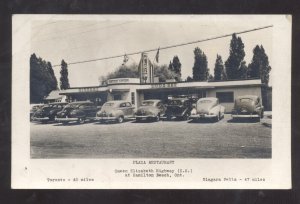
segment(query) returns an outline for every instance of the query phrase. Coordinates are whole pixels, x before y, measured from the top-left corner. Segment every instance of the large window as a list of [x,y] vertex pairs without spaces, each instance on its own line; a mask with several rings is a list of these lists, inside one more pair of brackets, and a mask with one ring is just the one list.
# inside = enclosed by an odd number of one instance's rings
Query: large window
[[216,96],[219,100],[220,103],[230,103],[234,102],[234,93],[232,92],[216,92]]
[[115,94],[114,96],[113,94],[113,99],[116,100],[121,100],[122,99],[121,94]]

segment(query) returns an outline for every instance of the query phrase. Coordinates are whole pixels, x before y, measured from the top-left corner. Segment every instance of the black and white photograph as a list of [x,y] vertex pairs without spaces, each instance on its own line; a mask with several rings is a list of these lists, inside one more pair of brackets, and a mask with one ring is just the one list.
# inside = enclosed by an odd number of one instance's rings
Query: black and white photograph
[[[22,53],[19,58],[15,57],[15,66],[21,60],[27,67],[14,67],[15,72],[26,69],[14,79],[27,82],[16,86],[23,88],[16,95],[24,100],[15,100],[19,106],[13,112],[17,118],[18,110],[24,108],[19,117],[26,118],[17,128],[16,132],[26,134],[25,144],[20,142],[20,134],[13,138],[13,148],[23,151],[23,156],[33,163],[41,162],[45,164],[55,161],[83,161],[90,160],[115,162],[129,160],[132,165],[151,164],[151,161],[170,165],[178,160],[199,160],[210,163],[204,170],[208,172],[212,161],[232,161],[227,164],[232,171],[235,161],[241,161],[246,169],[248,161],[258,174],[273,176],[267,174],[278,155],[288,156],[290,135],[281,135],[285,140],[278,144],[278,129],[288,131],[286,124],[291,122],[283,116],[290,114],[281,106],[290,104],[290,93],[288,89],[281,97],[277,95],[285,86],[275,90],[281,83],[289,85],[290,75],[290,62],[283,61],[290,55],[290,50],[283,50],[287,57],[278,56],[278,49],[288,49],[290,45],[284,42],[278,43],[278,37],[283,30],[291,27],[289,16],[199,15],[133,15],[29,15],[25,18],[16,14],[13,29],[21,37],[20,29],[27,27],[23,34],[26,39],[21,46],[17,43],[13,43],[16,53]],[[182,170],[176,168],[175,172],[168,169],[155,170],[155,177],[184,177],[190,181],[197,176],[194,172],[204,168],[188,167],[191,163]],[[139,169],[112,167],[115,177],[151,177],[152,170]],[[248,181],[240,174],[232,174],[222,181],[235,183]],[[196,188],[206,188],[218,181],[217,177],[201,177],[201,181],[210,181],[208,185],[204,184]],[[263,177],[257,177],[257,181],[273,182]],[[50,175],[44,186],[53,184]],[[252,182],[248,187],[253,188],[256,184]],[[117,184],[111,184],[112,188],[121,186]],[[21,168],[16,160],[12,163]],[[282,152],[277,151],[282,144]],[[105,166],[100,166],[102,173]]]
[[106,20],[100,21],[36,21],[31,24],[31,55],[27,57],[30,62],[30,132],[31,158],[139,158],[143,157],[180,158],[271,158],[272,154],[271,144],[272,140],[272,34],[273,26],[264,24],[236,25],[201,22],[185,22],[145,21],[120,19],[115,21]]

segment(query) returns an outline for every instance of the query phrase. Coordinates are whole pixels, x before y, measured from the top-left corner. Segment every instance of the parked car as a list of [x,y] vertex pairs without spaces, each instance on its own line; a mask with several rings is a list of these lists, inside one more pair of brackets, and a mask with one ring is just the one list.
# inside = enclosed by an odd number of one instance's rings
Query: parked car
[[62,111],[58,112],[55,120],[58,122],[67,123],[73,121],[80,123],[84,123],[87,120],[93,120],[95,117],[96,113],[99,109],[93,102],[87,101],[77,101],[79,102],[74,102],[70,103],[63,108]]
[[165,115],[166,108],[162,101],[160,100],[156,100],[144,100],[141,105],[137,110],[135,114],[136,121],[138,122],[142,120],[154,120],[159,121],[161,116]]
[[121,123],[125,120],[129,118],[133,118],[134,116],[134,108],[130,102],[119,100],[121,101],[111,101],[107,102],[102,106],[101,110],[97,112],[95,119],[101,122],[110,121],[115,121]]
[[188,119],[191,113],[192,107],[192,100],[186,97],[182,97],[184,98],[173,98],[168,100],[167,107],[165,114],[165,115],[167,118],[167,120],[170,120],[174,117],[186,120]]
[[190,118],[194,120],[200,119],[203,118],[208,118],[215,119],[215,121],[218,121],[224,117],[224,114],[225,110],[224,106],[220,105],[219,102],[218,98],[210,97],[206,97],[208,98],[202,98],[197,101],[196,105],[191,112],[191,114]]
[[30,121],[32,121],[32,118],[35,112],[44,106],[44,104],[31,104],[30,107]]
[[235,99],[234,108],[232,111],[232,117],[233,119],[244,118],[253,118],[259,121],[260,121],[260,118],[263,118],[264,114],[264,107],[262,106],[260,97],[253,95],[244,95],[246,96],[242,96],[238,97]]
[[56,114],[64,108],[68,103],[64,102],[56,102],[54,103],[46,104],[41,108],[34,113],[33,117],[33,121],[36,121],[44,123],[51,121],[54,121],[55,119]]

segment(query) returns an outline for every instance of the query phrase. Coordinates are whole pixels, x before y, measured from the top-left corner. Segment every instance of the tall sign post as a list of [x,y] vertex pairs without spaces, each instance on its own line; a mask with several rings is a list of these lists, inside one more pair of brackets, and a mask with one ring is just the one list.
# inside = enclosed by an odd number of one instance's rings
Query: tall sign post
[[143,52],[141,55],[141,59],[139,64],[140,78],[140,83],[143,84],[152,83],[154,82],[153,71],[153,65],[149,59],[147,53]]

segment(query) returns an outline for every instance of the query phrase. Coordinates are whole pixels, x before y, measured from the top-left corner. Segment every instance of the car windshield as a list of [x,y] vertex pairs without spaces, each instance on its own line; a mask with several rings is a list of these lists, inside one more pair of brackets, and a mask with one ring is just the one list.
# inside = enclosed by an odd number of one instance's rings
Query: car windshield
[[253,101],[253,99],[249,98],[242,98],[241,97],[240,102],[243,102],[248,103]]
[[153,106],[154,105],[154,101],[143,101],[141,106]]
[[211,103],[213,102],[210,100],[201,100],[198,102],[204,104]]
[[182,105],[182,104],[181,100],[171,100],[169,103],[169,105]]

